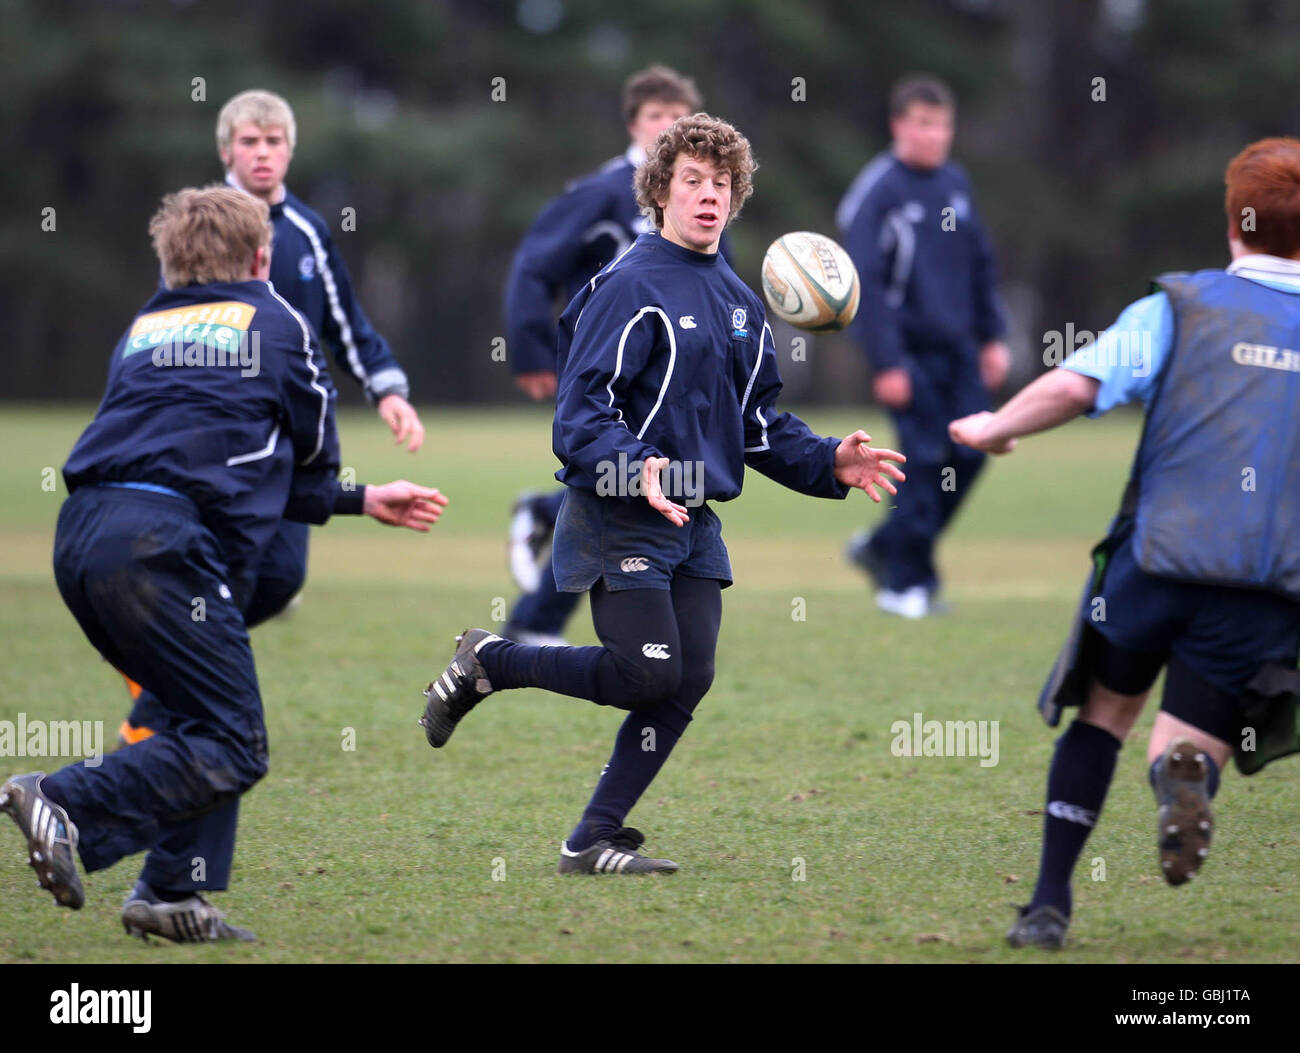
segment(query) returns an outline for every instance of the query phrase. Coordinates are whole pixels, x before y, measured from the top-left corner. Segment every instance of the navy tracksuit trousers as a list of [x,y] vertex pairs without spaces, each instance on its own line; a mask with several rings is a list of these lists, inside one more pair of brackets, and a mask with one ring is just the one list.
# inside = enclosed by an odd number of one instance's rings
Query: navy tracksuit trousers
[[906,409],[892,412],[901,451],[907,458],[907,484],[901,487],[886,521],[871,536],[870,552],[883,570],[881,587],[900,591],[917,585],[934,592],[940,585],[933,554],[937,540],[969,493],[986,459],[984,454],[950,441],[947,426],[953,419],[989,409],[990,399],[979,373],[977,349],[973,346],[910,348],[908,368],[912,383],[912,401]]
[[[305,523],[282,519],[258,567],[255,585],[244,616],[246,628],[253,628],[280,613],[303,587],[306,575],[310,527]],[[156,731],[166,726],[166,709],[148,688],[143,688],[132,709],[128,719],[135,728],[146,727]]]
[[[581,599],[581,594],[561,592],[557,587],[551,561],[548,557],[537,590],[520,596],[510,614],[504,634],[508,637],[521,630],[540,634],[561,636],[568,619]],[[562,487],[536,501],[534,507],[536,513],[549,519],[552,527],[558,518],[567,488]]]
[[148,851],[141,879],[158,890],[226,889],[233,858],[239,798],[267,772],[268,750],[261,702],[247,629],[225,579],[225,567],[215,538],[200,521],[196,507],[183,497],[104,487],[86,487],[74,492],[61,508],[55,540],[54,569],[59,591],[91,643],[107,660],[154,693],[166,718],[166,728],[147,740],[104,756],[98,767],[76,762],[45,778],[44,790],[65,808],[80,830],[79,854],[88,873],[105,868],[127,855]]

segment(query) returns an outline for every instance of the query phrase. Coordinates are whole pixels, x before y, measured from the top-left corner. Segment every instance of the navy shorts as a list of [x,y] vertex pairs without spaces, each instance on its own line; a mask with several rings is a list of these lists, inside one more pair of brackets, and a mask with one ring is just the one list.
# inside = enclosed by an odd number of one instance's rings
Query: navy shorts
[[[1111,552],[1098,596],[1105,601],[1103,618],[1085,611],[1086,623],[1114,646],[1168,660],[1172,657],[1210,685],[1235,697],[1266,662],[1295,665],[1300,647],[1300,604],[1267,591],[1180,582],[1148,574],[1136,564],[1131,533]],[[1151,678],[1153,682],[1160,663],[1156,663]],[[1094,600],[1090,607],[1102,615]]]
[[678,528],[642,499],[626,500],[614,497],[602,497],[588,491],[568,487],[555,529],[552,556],[556,584],[562,592],[587,592],[599,579],[610,592],[642,588],[669,590],[675,574],[721,581],[724,588],[732,584],[732,571],[717,515],[705,504],[689,509],[689,522]]

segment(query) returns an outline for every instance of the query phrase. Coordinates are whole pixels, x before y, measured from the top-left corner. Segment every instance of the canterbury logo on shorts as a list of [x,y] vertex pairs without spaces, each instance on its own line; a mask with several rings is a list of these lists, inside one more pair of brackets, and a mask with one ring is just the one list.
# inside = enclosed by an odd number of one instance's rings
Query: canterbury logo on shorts
[[667,649],[669,645],[662,643],[647,643],[642,646],[642,654],[648,658],[668,660],[671,657]]
[[622,560],[620,564],[621,571],[627,573],[643,571],[649,569],[649,562],[646,557],[629,557]]

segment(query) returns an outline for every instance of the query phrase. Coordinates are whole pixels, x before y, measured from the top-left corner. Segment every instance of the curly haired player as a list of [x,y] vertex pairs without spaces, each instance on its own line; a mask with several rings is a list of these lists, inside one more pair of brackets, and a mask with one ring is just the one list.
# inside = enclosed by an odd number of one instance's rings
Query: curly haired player
[[[553,400],[556,393],[556,320],[554,306],[558,294],[566,304],[606,265],[626,250],[638,235],[651,229],[636,200],[633,175],[661,131],[702,106],[694,81],[668,67],[653,65],[630,76],[622,88],[622,114],[630,142],[625,152],[585,177],[575,180],[540,212],[515,253],[505,292],[506,331],[510,364],[517,386],[533,400]],[[551,492],[520,495],[512,511],[508,552],[511,572],[521,590],[501,635],[525,643],[563,643],[563,627],[582,597],[557,590],[551,563],[551,541],[565,492],[563,486]]]
[[871,447],[861,430],[842,440],[815,435],[802,420],[774,408],[781,384],[763,305],[717,252],[722,233],[752,193],[753,160],[748,142],[734,127],[705,113],[680,119],[658,136],[636,176],[637,200],[655,226],[588,283],[565,311],[560,322],[558,397],[553,439],[566,494],[555,532],[553,560],[558,587],[569,592],[588,591],[600,647],[529,647],[476,628],[463,633],[449,667],[429,686],[423,723],[430,745],[443,747],[459,721],[489,693],[535,686],[629,711],[593,797],[560,851],[560,873],[670,873],[678,864],[638,853],[644,837],[623,822],[670,755],[712,682],[723,588],[732,583],[731,568],[714,504],[738,497],[747,465],[797,492],[840,499],[856,486],[878,500],[877,486],[895,494],[901,454]]

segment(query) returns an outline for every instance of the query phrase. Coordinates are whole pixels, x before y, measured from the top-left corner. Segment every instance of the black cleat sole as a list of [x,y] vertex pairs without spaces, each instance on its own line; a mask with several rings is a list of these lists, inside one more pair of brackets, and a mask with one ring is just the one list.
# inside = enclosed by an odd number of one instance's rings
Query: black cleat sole
[[1160,866],[1166,881],[1172,886],[1183,885],[1196,875],[1208,855],[1213,831],[1213,819],[1206,788],[1208,769],[1204,752],[1194,745],[1185,742],[1172,744],[1166,752],[1160,777],[1162,802],[1158,812],[1158,838]]

